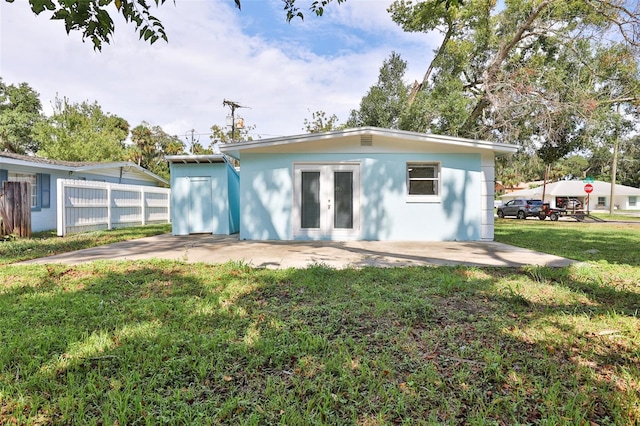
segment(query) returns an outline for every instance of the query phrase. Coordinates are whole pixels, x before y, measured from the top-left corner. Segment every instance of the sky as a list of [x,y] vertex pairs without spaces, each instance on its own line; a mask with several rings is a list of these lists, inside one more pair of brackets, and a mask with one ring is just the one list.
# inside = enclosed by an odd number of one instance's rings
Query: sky
[[[27,83],[39,93],[45,115],[50,115],[55,96],[68,98],[71,102],[96,101],[104,111],[126,119],[132,128],[144,122],[155,125],[189,143],[192,129],[202,145],[208,146],[211,125],[225,126],[231,110],[222,103],[226,99],[247,107],[235,110],[248,126],[256,126],[250,133],[253,139],[302,134],[305,120],[311,120],[313,112],[320,111],[336,115],[341,123],[347,120],[351,110],[358,108],[360,100],[377,80],[381,65],[395,50],[408,64],[406,83],[421,79],[441,38],[438,34],[406,33],[392,21],[387,11],[391,0],[349,0],[344,4],[331,3],[320,18],[306,10],[305,18],[286,23],[282,0],[242,0],[242,10],[238,10],[232,0],[184,0],[168,1],[151,13],[162,21],[169,38],[168,44],[161,40],[152,45],[138,39],[134,26],[113,15],[116,28],[112,42],[96,52],[90,40],[84,43],[78,31],[67,35],[62,21],[52,21],[46,13],[36,16],[31,11],[27,0],[16,0],[12,3],[0,0],[0,74],[5,84]],[[309,1],[297,0],[304,12]]]

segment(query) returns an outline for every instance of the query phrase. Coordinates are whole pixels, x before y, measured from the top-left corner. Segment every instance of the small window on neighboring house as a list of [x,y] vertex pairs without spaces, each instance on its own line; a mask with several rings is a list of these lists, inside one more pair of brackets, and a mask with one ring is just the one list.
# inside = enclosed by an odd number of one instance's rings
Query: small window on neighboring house
[[38,206],[38,193],[37,176],[36,174],[26,173],[8,172],[8,181],[15,182],[27,182],[31,183],[31,207],[33,208]]
[[635,196],[629,196],[629,207],[636,207],[637,205],[637,197]]
[[408,201],[435,201],[439,200],[440,192],[440,163],[407,163],[407,189]]
[[19,182],[29,182],[31,185],[31,206],[32,210],[39,210],[43,208],[50,208],[51,199],[50,198],[50,174],[38,173],[8,172],[0,170],[1,174],[6,173],[4,175],[8,181]]
[[606,198],[603,196],[599,196],[597,199],[597,204],[600,205],[604,206],[606,201]]

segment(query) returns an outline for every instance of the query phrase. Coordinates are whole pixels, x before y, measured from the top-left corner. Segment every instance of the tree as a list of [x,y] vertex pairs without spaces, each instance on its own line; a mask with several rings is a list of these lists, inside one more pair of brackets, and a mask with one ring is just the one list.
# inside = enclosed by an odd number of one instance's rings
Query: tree
[[211,132],[210,136],[211,142],[211,146],[217,143],[229,143],[241,141],[250,141],[254,139],[249,133],[254,130],[256,126],[235,126],[235,135],[232,135],[232,130],[228,126],[226,131],[224,127],[216,125],[211,126]]
[[324,111],[317,111],[312,113],[312,118],[309,120],[305,118],[303,130],[309,133],[318,133],[331,131],[340,129],[340,127],[338,124],[339,120],[335,113],[328,117]]
[[392,52],[388,60],[384,61],[376,84],[370,88],[368,92],[362,99],[358,110],[352,110],[346,125],[348,127],[373,126],[382,128],[397,129],[403,112],[406,107],[408,92],[408,87],[403,80],[407,65],[406,61],[402,60],[399,54]]
[[125,149],[124,142],[129,132],[129,125],[127,121],[117,116],[103,112],[100,106],[95,102],[70,103],[66,98],[61,99],[56,97],[52,116],[36,124],[34,128],[34,137],[40,144],[38,155],[52,159],[71,161],[121,161],[125,155]]
[[127,158],[137,164],[166,179],[169,179],[169,168],[164,158],[167,155],[176,155],[184,153],[184,145],[177,136],[172,136],[168,134],[159,126],[153,126],[148,123],[144,122],[131,130],[131,140],[133,144],[127,148]]
[[42,110],[39,94],[26,83],[22,83],[17,86],[5,84],[0,76],[0,149],[5,149],[11,152],[23,154],[28,153],[35,153],[38,149],[38,144],[33,140],[32,135],[33,126],[42,119],[41,108]]
[[[573,50],[578,42],[616,30],[629,44],[636,44],[640,21],[638,14],[619,5],[619,0],[512,0],[499,7],[495,1],[471,0],[447,8],[442,2],[433,0],[416,3],[400,0],[393,3],[390,9],[393,19],[407,31],[423,31],[440,30],[444,35],[443,42],[433,59],[423,80],[414,86],[414,92],[426,91],[433,92],[442,89],[440,94],[445,95],[456,88],[452,81],[459,82],[457,93],[461,93],[468,102],[463,111],[464,121],[452,120],[457,126],[449,132],[467,136],[483,134],[492,127],[493,112],[500,111],[496,104],[502,93],[511,89],[511,85],[504,86],[504,81],[517,82],[513,77],[522,77],[533,71],[536,76],[540,76],[543,54],[549,59],[563,50]],[[417,100],[417,96],[412,96],[412,103]]]
[[[83,40],[90,40],[96,50],[101,50],[104,42],[109,44],[116,28],[110,13],[120,14],[127,23],[132,23],[139,34],[139,38],[152,44],[161,39],[168,41],[168,37],[161,21],[151,14],[151,5],[158,7],[170,2],[164,0],[28,0],[33,12],[37,15],[47,11],[52,13],[51,19],[64,21],[67,34],[73,31],[81,31]],[[294,17],[305,18],[297,5],[295,0],[283,0],[287,21],[291,21]],[[318,16],[323,16],[324,8],[333,0],[314,0],[309,7],[310,11]],[[241,9],[241,0],[234,0],[236,7]],[[11,4],[16,0],[5,0]],[[347,0],[336,0],[338,4]],[[176,5],[176,0],[172,2]]]
[[400,127],[404,129],[426,131],[521,144],[528,152],[540,155],[548,166],[571,152],[588,147],[592,139],[592,131],[611,111],[611,106],[617,102],[637,105],[639,95],[637,66],[640,29],[640,12],[631,9],[631,3],[619,0],[512,0],[499,4],[491,0],[471,0],[449,4],[434,0],[419,2],[397,0],[390,7],[392,18],[407,31],[427,32],[438,29],[443,35],[443,42],[436,51],[422,81],[414,83]]

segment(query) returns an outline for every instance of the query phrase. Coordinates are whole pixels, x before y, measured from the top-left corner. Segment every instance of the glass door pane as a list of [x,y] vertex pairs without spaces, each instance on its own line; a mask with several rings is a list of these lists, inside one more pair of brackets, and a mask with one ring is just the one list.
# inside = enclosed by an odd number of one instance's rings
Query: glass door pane
[[336,171],[334,174],[334,228],[339,229],[349,229],[353,228],[353,172],[349,171]]
[[305,229],[314,228],[320,228],[320,171],[303,171],[301,174],[301,228]]

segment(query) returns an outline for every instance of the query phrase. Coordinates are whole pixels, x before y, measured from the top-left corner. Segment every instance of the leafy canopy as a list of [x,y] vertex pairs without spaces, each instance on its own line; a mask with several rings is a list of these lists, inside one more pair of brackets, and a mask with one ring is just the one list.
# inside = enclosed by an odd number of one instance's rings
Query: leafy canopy
[[169,176],[169,168],[167,163],[164,159],[166,155],[176,155],[184,153],[185,147],[181,140],[177,136],[168,134],[159,126],[155,126],[144,122],[131,130],[131,137],[132,145],[126,148],[126,153],[127,159],[168,180]]
[[127,121],[115,115],[104,113],[97,102],[91,103],[85,101],[79,104],[70,102],[65,98],[61,99],[55,98],[53,116],[36,124],[34,128],[34,137],[40,144],[39,156],[57,160],[72,161],[89,161],[93,162],[108,161],[122,161],[125,155],[125,147],[124,142],[129,133],[129,125]]
[[[168,42],[168,37],[162,22],[152,14],[152,6],[159,7],[167,3],[177,4],[176,0],[169,1],[165,0],[28,0],[34,14],[39,15],[45,11],[52,12],[51,19],[64,21],[65,29],[68,35],[72,31],[81,31],[83,40],[90,40],[96,50],[100,51],[105,43],[109,44],[115,31],[115,25],[109,12],[121,15],[127,23],[133,24],[140,38],[152,44],[161,39]],[[283,0],[286,17],[288,22],[297,17],[303,19],[304,15],[297,5],[296,0]],[[309,5],[309,10],[318,16],[323,16],[324,8],[334,0],[315,0]],[[236,8],[241,9],[241,0],[234,0]],[[339,4],[347,0],[335,0]],[[11,3],[16,0],[4,0]],[[448,2],[461,0],[446,0]]]
[[32,139],[32,130],[34,125],[42,119],[42,109],[39,94],[26,83],[22,83],[17,86],[13,85],[6,85],[0,76],[0,150],[5,150],[19,154],[34,153],[38,150],[38,144]]

